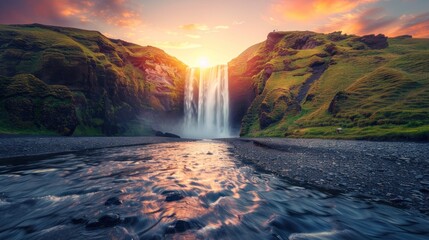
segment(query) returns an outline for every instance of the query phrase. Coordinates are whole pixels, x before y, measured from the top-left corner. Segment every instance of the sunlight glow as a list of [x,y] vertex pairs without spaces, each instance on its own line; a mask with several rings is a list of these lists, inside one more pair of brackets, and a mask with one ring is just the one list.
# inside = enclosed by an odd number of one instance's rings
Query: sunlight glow
[[200,57],[198,61],[199,67],[201,68],[205,68],[209,66],[209,62],[207,57]]

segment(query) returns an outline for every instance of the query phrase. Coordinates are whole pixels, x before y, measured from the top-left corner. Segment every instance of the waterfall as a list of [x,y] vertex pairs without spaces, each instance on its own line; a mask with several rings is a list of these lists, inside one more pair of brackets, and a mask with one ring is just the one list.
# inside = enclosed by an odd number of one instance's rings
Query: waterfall
[[228,77],[228,69],[227,65],[219,65],[208,68],[188,68],[185,86],[184,109],[184,113],[183,136],[193,138],[213,138],[230,137],[229,110],[229,100]]

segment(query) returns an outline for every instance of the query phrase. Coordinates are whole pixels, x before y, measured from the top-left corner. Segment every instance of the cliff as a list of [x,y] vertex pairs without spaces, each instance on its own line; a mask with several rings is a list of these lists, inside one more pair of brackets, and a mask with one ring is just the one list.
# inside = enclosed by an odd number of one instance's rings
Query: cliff
[[429,60],[429,39],[415,39],[408,37],[388,38],[381,34],[364,36],[346,35],[339,32],[325,34],[303,31],[301,32],[273,32],[268,34],[267,40],[251,47],[229,63],[230,85],[235,87],[230,92],[235,115],[233,120],[241,125],[241,136],[307,137],[370,139],[398,139],[429,140]]
[[29,25],[0,25],[0,133],[16,133],[78,135],[151,134],[150,126],[142,126],[139,118],[147,116],[158,116],[181,117],[183,106],[183,89],[186,71],[186,65],[161,50],[150,46],[144,47],[120,40],[110,39],[98,32],[69,28],[33,24]]

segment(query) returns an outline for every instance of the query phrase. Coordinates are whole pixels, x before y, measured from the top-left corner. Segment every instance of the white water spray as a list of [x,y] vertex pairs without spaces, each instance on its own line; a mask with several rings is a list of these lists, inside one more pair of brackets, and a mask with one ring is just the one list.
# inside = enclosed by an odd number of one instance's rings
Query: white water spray
[[198,69],[190,67],[187,71],[187,75],[185,87],[184,108],[184,117],[183,136],[193,138],[213,138],[230,137],[229,110],[229,100],[228,77],[228,69],[227,65],[218,65],[218,66],[207,68],[200,68],[198,78]]

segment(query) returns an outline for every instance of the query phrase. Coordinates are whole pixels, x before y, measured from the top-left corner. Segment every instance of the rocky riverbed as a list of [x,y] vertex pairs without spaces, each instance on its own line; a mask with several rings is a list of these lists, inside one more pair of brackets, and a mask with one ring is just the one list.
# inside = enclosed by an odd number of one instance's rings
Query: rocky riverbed
[[[247,163],[253,164],[260,169],[282,176],[297,185],[308,186],[329,192],[336,192],[402,207],[415,209],[429,215],[429,157],[429,143],[353,141],[331,140],[268,138],[235,138],[222,140],[230,145],[230,149],[237,158]],[[10,137],[0,137],[0,161],[19,161],[22,157],[32,159],[52,154],[86,151],[93,149],[183,141],[192,141],[185,139],[158,137]]]
[[[291,152],[293,147],[301,151],[309,147],[310,142],[305,142],[306,148],[299,141],[295,144],[275,143],[266,139],[264,143],[243,142],[239,140],[219,141],[211,140],[159,143],[141,146],[130,146],[80,151],[18,159],[0,160],[0,239],[256,239],[337,239],[341,240],[362,239],[429,239],[429,217],[409,209],[402,209],[341,194],[333,193],[268,173],[240,161],[244,153],[255,152],[264,160],[268,153],[284,158],[279,152],[268,152],[262,149],[276,146],[283,151]],[[313,153],[329,156],[330,152],[324,152],[323,147],[327,142],[315,143],[320,149]],[[278,169],[285,168],[275,162],[270,162]],[[312,151],[306,149],[304,158]],[[250,144],[233,148],[241,143]]]
[[286,178],[298,185],[315,187],[324,191],[341,193],[378,202],[382,202],[405,208],[415,209],[429,215],[429,143],[394,142],[353,141],[335,140],[301,139],[259,138],[248,139],[232,139],[224,140],[233,146],[231,150],[243,161],[253,164],[259,168]]

